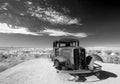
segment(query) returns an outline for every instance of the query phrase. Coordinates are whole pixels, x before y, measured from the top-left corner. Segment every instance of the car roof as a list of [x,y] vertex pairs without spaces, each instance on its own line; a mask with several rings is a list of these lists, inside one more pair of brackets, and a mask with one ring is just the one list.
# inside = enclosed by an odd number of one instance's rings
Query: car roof
[[68,38],[63,38],[57,41],[54,42],[71,42],[80,41],[78,39]]

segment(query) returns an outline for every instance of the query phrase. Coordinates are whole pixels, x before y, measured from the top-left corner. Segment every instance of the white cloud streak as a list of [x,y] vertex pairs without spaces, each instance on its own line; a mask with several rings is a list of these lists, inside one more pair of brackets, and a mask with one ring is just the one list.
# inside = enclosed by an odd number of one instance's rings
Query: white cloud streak
[[37,36],[41,34],[34,33],[27,30],[29,29],[21,27],[19,28],[20,27],[16,28],[11,28],[5,23],[0,23],[0,33],[3,33],[12,34],[10,33],[15,34],[22,34],[29,35],[33,35]]
[[80,38],[84,38],[88,36],[86,33],[70,33],[65,31],[53,29],[47,29],[46,27],[46,29],[39,32],[41,34],[46,34],[50,36],[57,36],[55,37],[60,36],[72,36]]
[[45,35],[57,37],[60,36],[72,36],[80,38],[84,38],[88,36],[86,33],[73,33],[67,32],[59,29],[55,30],[57,29],[51,29],[45,28],[44,30],[40,30],[40,32],[31,32],[26,28],[21,27],[13,28],[9,27],[6,23],[0,23],[0,33],[14,34],[20,34],[29,35],[40,36],[44,36]]
[[53,23],[60,24],[64,24],[68,25],[73,24],[81,25],[78,20],[77,18],[71,18],[67,16],[62,14],[62,13],[56,11],[51,8],[42,8],[39,6],[35,9],[36,8],[32,5],[28,4],[29,9],[28,9],[27,13],[29,13],[33,16],[35,16],[39,18],[40,19],[47,21],[50,21],[48,22],[55,24]]

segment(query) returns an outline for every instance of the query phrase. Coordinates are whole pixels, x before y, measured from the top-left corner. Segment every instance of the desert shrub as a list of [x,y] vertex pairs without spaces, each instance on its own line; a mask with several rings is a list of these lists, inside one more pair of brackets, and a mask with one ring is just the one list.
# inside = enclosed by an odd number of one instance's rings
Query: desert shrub
[[41,53],[41,58],[50,58],[50,54],[44,53],[42,55]]
[[104,57],[103,58],[104,62],[109,63],[120,64],[120,57],[115,55],[109,55]]
[[30,53],[30,51],[23,51],[23,53]]
[[27,58],[24,56],[19,57],[22,59],[20,60],[25,60]]
[[120,52],[118,51],[117,51],[114,53],[118,56],[120,56]]
[[114,63],[117,64],[119,64],[120,62],[120,57],[117,57],[117,55],[114,59]]
[[40,58],[41,56],[42,55],[36,54],[35,53],[35,58]]
[[4,59],[7,59],[9,57],[6,55],[2,55],[3,60]]
[[101,50],[96,50],[96,54],[97,52],[98,54],[101,53]]
[[107,50],[104,52],[108,55],[109,55],[114,51],[110,50]]
[[7,69],[7,67],[0,66],[0,72],[1,72]]

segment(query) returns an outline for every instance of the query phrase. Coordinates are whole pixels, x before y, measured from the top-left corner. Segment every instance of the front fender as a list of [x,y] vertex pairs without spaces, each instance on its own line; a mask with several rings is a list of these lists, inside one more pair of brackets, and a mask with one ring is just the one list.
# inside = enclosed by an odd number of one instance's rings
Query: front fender
[[94,66],[94,62],[96,61],[100,61],[103,62],[103,60],[99,55],[93,54],[94,55],[87,56],[87,58],[91,57],[90,63],[88,64],[88,68],[91,70],[93,70]]

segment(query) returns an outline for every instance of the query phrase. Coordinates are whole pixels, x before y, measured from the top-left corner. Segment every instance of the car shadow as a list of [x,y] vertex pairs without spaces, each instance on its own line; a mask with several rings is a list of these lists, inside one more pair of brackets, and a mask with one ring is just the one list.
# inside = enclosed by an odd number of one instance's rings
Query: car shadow
[[100,81],[105,80],[111,77],[114,78],[119,77],[114,73],[106,71],[100,71],[100,76],[96,78],[98,78],[98,80],[90,81],[85,81],[89,83],[90,82],[96,82]]
[[100,71],[100,75],[99,78],[103,80],[104,79],[108,79],[106,78],[113,77],[114,78],[119,77],[114,73],[106,71]]
[[78,82],[82,82],[80,81],[85,82],[95,82],[107,79],[111,77],[114,78],[119,77],[114,73],[110,72],[102,70],[103,71],[99,71],[100,75],[96,77],[99,79],[91,81],[87,81],[86,77],[88,77],[94,75],[95,75],[95,73],[85,74],[86,75],[82,74],[83,75],[85,76],[81,76],[81,74],[77,75],[78,77],[79,75],[80,80],[76,81]]

